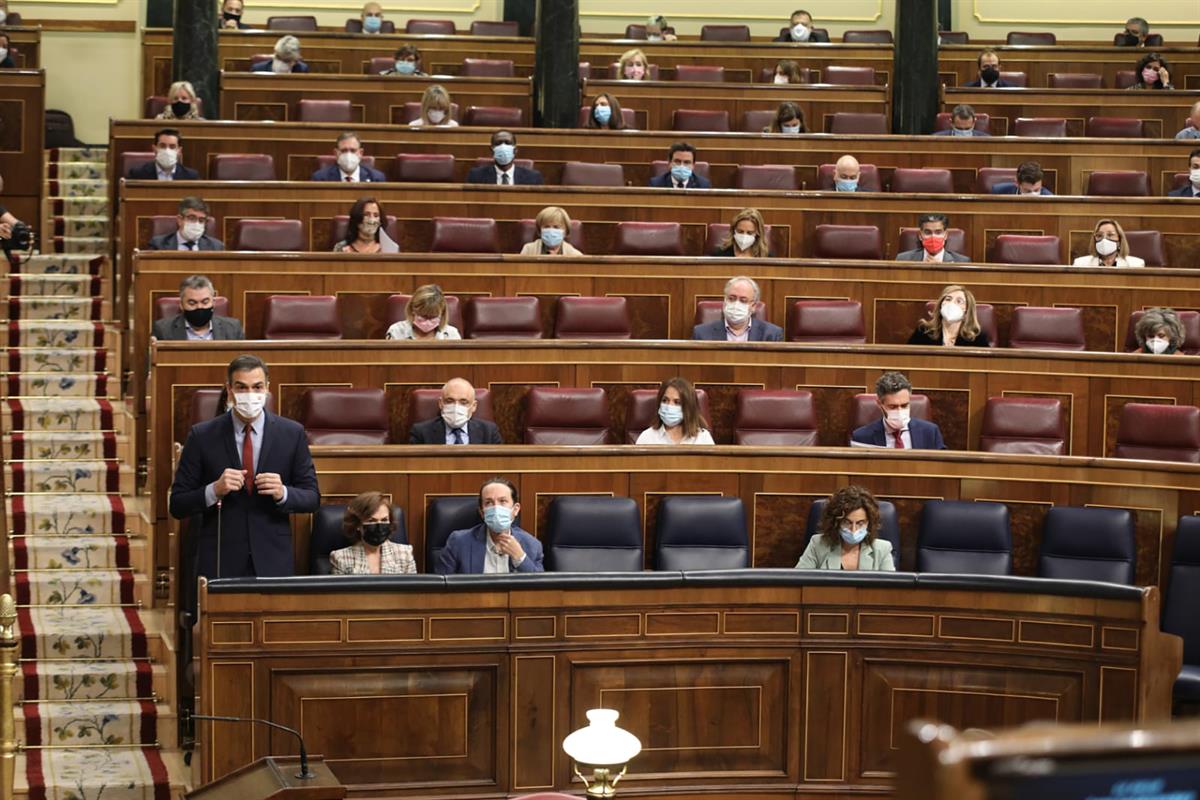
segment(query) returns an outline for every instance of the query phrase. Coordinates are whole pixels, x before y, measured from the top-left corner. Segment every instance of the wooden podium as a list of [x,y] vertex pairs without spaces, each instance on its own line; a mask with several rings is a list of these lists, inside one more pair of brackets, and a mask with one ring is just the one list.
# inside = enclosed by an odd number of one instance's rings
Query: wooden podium
[[346,797],[346,789],[324,763],[320,756],[309,756],[309,769],[316,777],[301,780],[295,776],[299,771],[299,756],[266,756],[185,795],[188,800],[286,800],[341,800]]

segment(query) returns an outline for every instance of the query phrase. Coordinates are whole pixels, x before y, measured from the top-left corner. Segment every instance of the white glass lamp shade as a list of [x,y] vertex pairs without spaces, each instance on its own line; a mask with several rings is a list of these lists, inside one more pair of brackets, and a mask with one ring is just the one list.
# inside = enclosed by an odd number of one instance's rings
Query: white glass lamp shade
[[620,712],[613,709],[592,709],[585,712],[590,724],[573,732],[564,739],[562,746],[567,755],[580,765],[619,767],[625,765],[641,751],[639,738],[615,725]]

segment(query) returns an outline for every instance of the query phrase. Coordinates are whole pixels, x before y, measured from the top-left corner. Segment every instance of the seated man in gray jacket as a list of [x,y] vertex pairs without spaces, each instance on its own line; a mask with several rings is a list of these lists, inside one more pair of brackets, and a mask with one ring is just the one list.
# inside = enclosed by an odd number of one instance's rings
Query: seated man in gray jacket
[[214,315],[215,288],[209,279],[202,275],[191,275],[180,283],[180,314],[153,322],[152,336],[157,340],[240,340],[245,338],[242,324],[236,318]]
[[760,289],[754,280],[745,276],[737,276],[729,280],[725,286],[722,318],[709,323],[693,326],[693,340],[704,341],[729,341],[780,342],[784,341],[782,328],[764,320],[753,319],[754,310],[760,300]]
[[951,262],[967,262],[971,260],[968,256],[951,251],[945,247],[949,223],[947,215],[939,213],[928,213],[919,217],[918,222],[920,247],[898,253],[895,260],[932,263]]

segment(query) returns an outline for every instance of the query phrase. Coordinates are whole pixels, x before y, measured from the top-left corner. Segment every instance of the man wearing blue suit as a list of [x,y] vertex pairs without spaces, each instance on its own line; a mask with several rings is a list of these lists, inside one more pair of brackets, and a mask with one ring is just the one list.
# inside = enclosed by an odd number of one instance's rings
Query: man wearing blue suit
[[447,540],[435,569],[437,574],[494,574],[543,572],[543,550],[540,542],[527,532],[513,524],[520,510],[518,491],[513,483],[502,477],[496,477],[485,482],[480,489],[479,508],[483,522],[471,528],[452,532]]
[[1182,186],[1169,192],[1169,196],[1195,198],[1200,197],[1200,149],[1194,149],[1189,155],[1189,182]]
[[702,188],[712,188],[709,179],[695,173],[696,151],[695,147],[685,142],[677,142],[672,145],[669,151],[668,160],[669,168],[667,172],[651,178],[648,185],[652,187],[685,189]]
[[746,276],[736,276],[726,283],[722,318],[709,323],[693,326],[693,341],[783,342],[783,332],[780,327],[765,321],[753,319],[753,310],[760,300],[760,291],[756,281]]
[[334,150],[336,162],[315,171],[310,180],[332,182],[384,182],[388,179],[384,173],[362,162],[365,151],[357,134],[353,132],[344,132],[338,137]]
[[876,388],[877,401],[882,414],[880,419],[854,430],[851,437],[852,444],[899,449],[927,449],[942,450],[947,449],[937,424],[910,417],[910,407],[912,386],[906,376],[898,372],[886,372],[877,380]]
[[195,425],[187,438],[171,489],[169,511],[177,520],[199,516],[193,523],[198,562],[197,574],[209,577],[291,576],[294,572],[290,514],[315,512],[320,504],[319,486],[302,425],[265,411],[269,387],[267,365],[255,355],[243,355],[233,359],[227,370],[226,396],[234,400],[231,411]]
[[995,184],[991,189],[991,194],[1005,195],[1040,196],[1052,196],[1053,192],[1043,186],[1044,172],[1038,162],[1030,161],[1019,165],[1016,172],[1016,181]]

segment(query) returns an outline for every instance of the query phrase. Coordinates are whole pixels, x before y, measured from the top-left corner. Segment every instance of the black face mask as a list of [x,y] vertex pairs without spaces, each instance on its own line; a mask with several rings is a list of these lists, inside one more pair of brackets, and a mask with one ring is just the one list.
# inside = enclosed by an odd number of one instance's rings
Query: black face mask
[[1139,43],[1139,35],[1126,32],[1122,38],[1122,46],[1137,46]]
[[184,117],[191,111],[191,103],[184,101],[176,101],[171,104],[172,111],[175,117],[180,118]]
[[392,531],[391,522],[371,522],[362,525],[362,539],[366,544],[377,547],[389,539]]
[[223,12],[222,16],[225,21],[231,21],[240,22],[241,16],[243,16],[239,13],[236,14],[228,12]]
[[198,308],[185,310],[184,315],[188,325],[194,329],[206,327],[210,323],[214,312],[211,306],[206,308]]
[[984,67],[981,71],[981,77],[985,83],[994,83],[1000,78],[1000,73],[997,68],[989,66],[990,67]]

